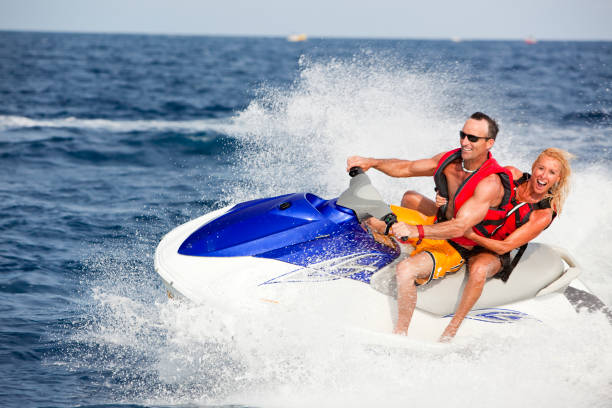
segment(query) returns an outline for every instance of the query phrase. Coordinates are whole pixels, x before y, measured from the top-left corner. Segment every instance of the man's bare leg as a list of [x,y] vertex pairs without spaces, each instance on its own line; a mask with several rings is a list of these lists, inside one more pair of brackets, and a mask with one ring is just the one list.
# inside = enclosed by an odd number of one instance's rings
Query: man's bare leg
[[[436,214],[438,208],[432,200],[415,191],[406,191],[403,196],[401,203],[402,207],[416,210],[427,216],[431,216]],[[366,220],[367,225],[375,231],[382,234],[386,229],[386,223],[373,217],[372,217]]]
[[415,307],[417,299],[415,280],[429,277],[433,267],[433,261],[429,253],[421,252],[400,262],[397,266],[396,271],[397,288],[398,318],[394,331],[395,334],[401,334],[406,335],[408,330]]
[[498,256],[487,252],[483,252],[472,257],[468,260],[469,268],[468,282],[465,287],[458,307],[453,317],[440,338],[440,342],[448,342],[455,336],[462,322],[479,298],[482,292],[486,280],[498,272],[501,268],[501,264]]
[[401,206],[407,208],[419,211],[421,213],[427,216],[437,215],[438,208],[435,203],[435,202],[419,193],[415,191],[406,191],[403,196],[401,202]]

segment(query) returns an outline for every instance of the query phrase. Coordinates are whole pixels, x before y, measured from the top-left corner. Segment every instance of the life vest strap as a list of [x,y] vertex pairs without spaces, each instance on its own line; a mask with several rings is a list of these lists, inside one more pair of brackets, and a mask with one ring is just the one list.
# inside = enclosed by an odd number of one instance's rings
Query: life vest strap
[[507,282],[512,272],[515,268],[522,257],[526,249],[527,249],[528,243],[526,243],[518,249],[516,254],[512,259],[510,252],[507,253],[500,256],[500,260],[502,265],[502,268],[499,273],[494,276],[500,279],[504,282]]

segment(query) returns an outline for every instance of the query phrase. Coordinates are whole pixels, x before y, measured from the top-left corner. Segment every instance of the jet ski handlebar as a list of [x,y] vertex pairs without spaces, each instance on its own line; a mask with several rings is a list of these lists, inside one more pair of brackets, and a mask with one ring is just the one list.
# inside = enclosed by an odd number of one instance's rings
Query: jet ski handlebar
[[[389,205],[385,203],[377,190],[373,187],[369,178],[361,167],[356,166],[349,169],[349,175],[351,178],[349,188],[338,198],[337,203],[354,211],[361,222],[370,217],[375,217],[385,222],[386,226],[385,235],[389,235],[388,234],[392,225],[398,222],[397,217],[394,213],[389,211],[390,209]],[[405,241],[408,237],[401,237],[401,241]]]
[[351,178],[356,176],[360,174],[364,174],[365,173],[363,169],[362,168],[358,166],[353,166],[355,167],[351,167],[349,171],[349,175]]

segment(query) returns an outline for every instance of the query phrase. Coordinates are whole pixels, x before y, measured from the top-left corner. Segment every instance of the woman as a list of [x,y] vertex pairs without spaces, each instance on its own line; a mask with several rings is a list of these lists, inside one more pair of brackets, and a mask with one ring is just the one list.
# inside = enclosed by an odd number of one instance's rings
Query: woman
[[[541,153],[532,165],[532,174],[524,173],[513,167],[506,167],[513,173],[515,188],[514,207],[508,214],[503,224],[497,227],[491,238],[485,238],[471,230],[464,236],[480,244],[479,246],[497,254],[486,261],[496,263],[497,276],[506,281],[511,273],[527,243],[539,235],[542,231],[548,227],[556,216],[561,213],[564,202],[569,192],[569,181],[571,173],[569,161],[573,155],[563,150],[554,148],[548,148]],[[510,258],[510,251],[520,247],[522,248],[513,261]]]

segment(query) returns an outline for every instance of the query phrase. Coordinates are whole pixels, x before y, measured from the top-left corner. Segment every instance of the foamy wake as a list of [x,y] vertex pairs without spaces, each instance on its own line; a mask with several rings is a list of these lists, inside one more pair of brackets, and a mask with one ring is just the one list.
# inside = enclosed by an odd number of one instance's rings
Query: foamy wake
[[[184,304],[172,301],[146,305],[122,296],[96,293],[96,299],[103,314],[77,340],[103,345],[98,360],[105,370],[111,370],[121,385],[122,401],[154,405],[187,404],[241,404],[267,407],[354,406],[361,407],[380,406],[399,407],[411,404],[424,406],[487,407],[547,406],[564,407],[605,407],[612,396],[610,388],[612,355],[605,352],[612,339],[612,334],[603,315],[584,314],[584,319],[554,329],[530,322],[516,324],[513,338],[491,335],[485,337],[457,339],[449,345],[423,343],[397,336],[332,327],[323,316],[307,315],[299,311],[278,309],[272,313],[268,303],[238,305]],[[147,378],[144,384],[136,378]]]
[[177,121],[151,120],[121,120],[99,119],[85,119],[72,117],[51,119],[36,119],[20,116],[0,115],[0,131],[32,128],[36,127],[43,128],[55,128],[78,129],[94,130],[116,132],[153,131],[178,131],[184,133],[197,133],[210,130],[219,131],[221,128],[228,129],[228,124],[221,120],[216,119]]

